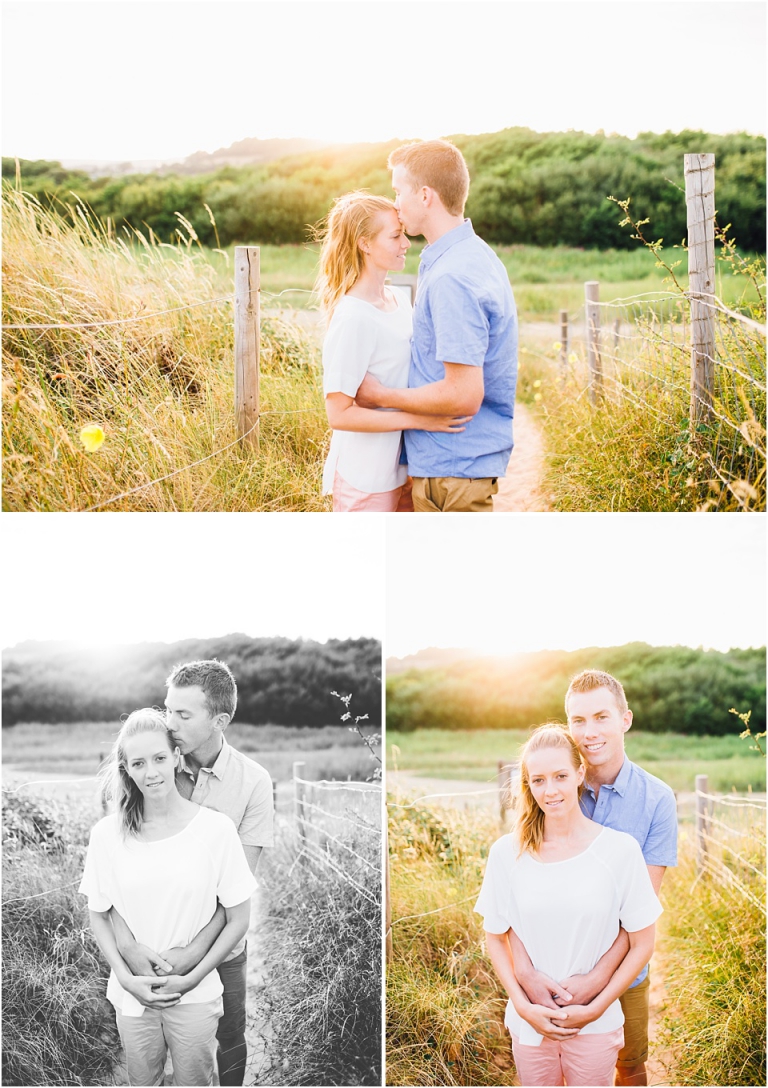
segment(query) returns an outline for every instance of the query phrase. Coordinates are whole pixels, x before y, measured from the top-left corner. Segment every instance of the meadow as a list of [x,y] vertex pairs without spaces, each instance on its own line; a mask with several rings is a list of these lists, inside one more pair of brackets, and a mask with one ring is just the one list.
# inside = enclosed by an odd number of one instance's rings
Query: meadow
[[[330,499],[321,495],[321,474],[330,438],[322,396],[320,325],[312,293],[318,249],[310,245],[261,246],[262,305],[258,450],[237,441],[234,408],[233,250],[204,248],[190,222],[180,215],[177,244],[163,243],[149,228],[117,230],[83,205],[51,211],[27,193],[4,190],[3,507],[7,510],[329,511]],[[553,510],[637,510],[762,509],[765,495],[764,393],[747,402],[738,381],[716,408],[728,425],[729,447],[721,449],[720,432],[692,434],[686,425],[688,397],[684,359],[674,381],[634,389],[598,411],[590,401],[583,344],[584,280],[599,280],[602,303],[670,289],[654,256],[641,250],[589,250],[563,246],[496,245],[513,285],[521,323],[518,400],[530,407],[541,430],[546,456],[542,485]],[[765,320],[759,278],[734,274],[733,264],[719,262],[716,287],[724,303]],[[558,370],[559,311],[570,312],[572,357],[567,383]],[[765,365],[764,350],[746,352],[759,389]],[[421,243],[410,249],[405,271],[416,273]]]
[[[473,912],[490,844],[505,830],[491,808],[438,809],[432,801],[409,804],[406,796],[389,797],[389,867],[392,949],[387,968],[387,1085],[509,1085],[518,1083],[503,1019],[506,997],[496,979],[486,953],[480,917]],[[681,820],[679,866],[667,872],[661,891],[664,913],[659,921],[652,970],[664,979],[664,1005],[654,1013],[648,1070],[651,1084],[700,1085],[755,1085],[765,1083],[765,932],[765,884],[760,875],[764,862],[765,832],[763,816],[753,813],[752,840],[746,848],[757,870],[746,878],[747,892],[762,900],[762,910],[724,880],[697,874],[690,821]]]
[[[766,792],[765,759],[757,752],[751,751],[737,734],[718,737],[694,736],[672,733],[644,733],[633,728],[625,736],[627,756],[667,783],[676,792],[693,792],[696,774],[708,774],[710,790],[718,792],[741,791]],[[494,783],[497,779],[499,760],[514,760],[529,734],[524,730],[457,730],[423,729],[405,733],[387,729],[388,767],[423,777]]]
[[[228,730],[230,741],[265,764],[276,783],[276,845],[262,856],[250,932],[248,1019],[249,1062],[245,1082],[281,1085],[380,1085],[381,1019],[380,793],[374,786],[365,795],[375,819],[353,815],[342,791],[323,794],[325,810],[339,813],[351,830],[343,837],[348,849],[367,859],[365,879],[338,860],[333,867],[307,855],[296,828],[291,780],[293,761],[303,760],[302,777],[360,782],[373,777],[379,760],[346,725],[315,728],[266,726],[256,728],[241,724]],[[89,829],[101,813],[95,794],[95,770],[116,732],[116,722],[42,726],[29,723],[3,730],[3,1083],[25,1085],[99,1085],[124,1083],[112,1008],[103,996],[107,969],[90,934],[86,906],[77,891]],[[316,814],[317,836],[339,833],[332,817]],[[36,785],[19,789],[21,781],[34,781]]]

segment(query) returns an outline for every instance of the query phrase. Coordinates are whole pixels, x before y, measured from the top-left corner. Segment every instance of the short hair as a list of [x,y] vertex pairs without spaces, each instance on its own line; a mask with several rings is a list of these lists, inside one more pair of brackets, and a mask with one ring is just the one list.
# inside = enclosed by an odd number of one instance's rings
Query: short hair
[[568,701],[571,694],[588,692],[604,687],[612,693],[619,709],[622,714],[626,713],[628,709],[628,703],[623,686],[615,677],[606,672],[598,670],[584,670],[572,678],[565,697],[565,705],[566,715],[568,711]]
[[364,267],[364,257],[359,245],[359,240],[372,238],[376,230],[376,218],[383,212],[396,212],[394,202],[388,198],[370,194],[362,189],[337,198],[327,216],[313,228],[313,240],[321,242],[320,267],[314,289],[326,318],[330,318],[339,299],[349,291],[359,279]]
[[188,687],[199,686],[204,692],[206,706],[211,717],[221,713],[226,713],[232,718],[235,712],[237,703],[237,686],[233,675],[228,665],[216,659],[207,659],[179,664],[174,667],[166,680],[166,686]]
[[388,163],[390,170],[397,165],[403,165],[416,188],[426,186],[436,191],[446,210],[452,215],[462,215],[468,194],[470,181],[468,167],[460,150],[448,141],[440,140],[414,142],[397,147],[389,156]]

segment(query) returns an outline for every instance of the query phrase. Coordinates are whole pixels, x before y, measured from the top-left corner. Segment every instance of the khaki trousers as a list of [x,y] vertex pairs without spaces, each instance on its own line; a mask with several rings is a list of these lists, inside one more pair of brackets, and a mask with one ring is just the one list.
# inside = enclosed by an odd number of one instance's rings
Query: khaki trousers
[[429,478],[413,477],[413,503],[415,512],[493,512],[492,496],[498,492],[498,481],[496,477],[475,479],[451,477]]

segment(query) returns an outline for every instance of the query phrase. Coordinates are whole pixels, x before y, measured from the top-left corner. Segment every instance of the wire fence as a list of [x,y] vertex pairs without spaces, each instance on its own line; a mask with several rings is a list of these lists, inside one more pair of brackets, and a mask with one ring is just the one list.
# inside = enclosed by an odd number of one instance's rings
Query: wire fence
[[713,485],[706,509],[720,509],[727,506],[748,509],[762,508],[765,503],[766,455],[766,326],[724,305],[715,295],[696,299],[709,315],[713,333],[713,353],[704,355],[713,372],[712,390],[705,396],[691,383],[692,333],[690,296],[676,292],[652,292],[606,302],[588,302],[575,316],[576,325],[585,324],[589,370],[580,358],[574,375],[598,407],[622,406],[646,414],[667,429],[677,445],[684,435],[686,448],[679,453],[693,472],[698,460],[702,460]]
[[325,868],[356,891],[373,906],[380,906],[382,891],[382,790],[379,784],[306,780],[299,774],[300,764],[295,764],[293,777],[294,799],[294,818],[300,860]]
[[766,800],[753,797],[747,798],[711,793],[704,787],[695,790],[697,811],[696,832],[696,846],[697,866],[700,873],[715,881],[724,889],[746,900],[765,916],[766,913],[766,885],[765,862],[766,830]]

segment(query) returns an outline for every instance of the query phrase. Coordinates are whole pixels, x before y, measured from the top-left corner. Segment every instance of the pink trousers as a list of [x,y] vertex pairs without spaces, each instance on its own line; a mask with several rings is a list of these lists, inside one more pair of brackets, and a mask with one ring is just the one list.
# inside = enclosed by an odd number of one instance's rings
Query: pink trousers
[[581,1034],[557,1041],[544,1038],[539,1046],[522,1045],[516,1035],[512,1034],[513,1054],[521,1086],[546,1086],[556,1088],[565,1084],[569,1086],[612,1086],[614,1082],[614,1072],[617,1055],[624,1042],[623,1027],[609,1033]]
[[409,477],[405,484],[390,491],[378,493],[369,493],[360,491],[349,484],[336,472],[333,485],[333,512],[412,512],[411,481]]

